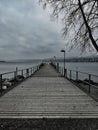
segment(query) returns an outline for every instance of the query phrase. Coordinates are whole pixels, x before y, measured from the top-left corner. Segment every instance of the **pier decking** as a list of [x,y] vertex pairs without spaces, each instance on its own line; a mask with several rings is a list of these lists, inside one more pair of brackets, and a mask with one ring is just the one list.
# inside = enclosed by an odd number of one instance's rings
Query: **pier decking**
[[0,98],[0,118],[98,118],[98,102],[95,101],[85,93],[69,81],[61,76],[60,74],[56,72],[56,71],[50,64],[46,64],[45,66],[41,68],[38,72],[35,73],[33,77],[31,77],[10,91]]

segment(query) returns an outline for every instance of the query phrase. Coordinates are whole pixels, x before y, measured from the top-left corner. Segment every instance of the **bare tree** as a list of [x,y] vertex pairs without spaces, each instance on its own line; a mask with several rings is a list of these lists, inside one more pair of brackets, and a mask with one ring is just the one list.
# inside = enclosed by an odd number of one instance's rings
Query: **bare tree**
[[64,27],[63,28],[63,35],[66,37],[69,31],[70,32],[74,27],[75,33],[74,37],[71,41],[75,44],[72,44],[72,46],[76,46],[79,45],[84,51],[87,47],[91,47],[93,44],[93,46],[96,50],[98,52],[98,19],[98,0],[40,0],[43,4],[44,9],[47,5],[50,5],[53,9],[53,14],[54,18],[58,18],[60,16],[61,20],[62,19]]

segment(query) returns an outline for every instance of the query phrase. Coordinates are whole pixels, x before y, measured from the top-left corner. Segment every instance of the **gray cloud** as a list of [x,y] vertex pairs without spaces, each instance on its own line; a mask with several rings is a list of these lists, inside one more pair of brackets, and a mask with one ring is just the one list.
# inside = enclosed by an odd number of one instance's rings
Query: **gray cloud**
[[60,29],[61,29],[60,24],[51,22],[49,16],[49,11],[45,11],[37,4],[39,3],[31,0],[8,0],[10,1],[2,0],[4,1],[0,1],[0,58],[11,59],[20,58],[40,58],[52,56],[57,55],[59,56],[58,52],[61,48],[65,46],[65,42],[66,41],[62,40]]

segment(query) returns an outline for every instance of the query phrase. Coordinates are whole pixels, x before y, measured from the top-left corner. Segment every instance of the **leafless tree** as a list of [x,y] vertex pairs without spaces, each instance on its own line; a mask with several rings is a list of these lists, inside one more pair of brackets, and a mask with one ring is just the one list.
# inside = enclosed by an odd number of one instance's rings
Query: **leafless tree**
[[78,45],[84,50],[88,47],[92,47],[92,44],[98,53],[98,50],[98,17],[98,0],[38,0],[43,3],[43,5],[44,9],[47,5],[50,5],[53,9],[53,14],[54,18],[56,18],[60,17],[62,19],[63,23],[63,35],[66,37],[69,32],[74,28],[74,32],[75,31],[73,39],[71,40],[73,44],[72,45],[72,46],[76,46]]

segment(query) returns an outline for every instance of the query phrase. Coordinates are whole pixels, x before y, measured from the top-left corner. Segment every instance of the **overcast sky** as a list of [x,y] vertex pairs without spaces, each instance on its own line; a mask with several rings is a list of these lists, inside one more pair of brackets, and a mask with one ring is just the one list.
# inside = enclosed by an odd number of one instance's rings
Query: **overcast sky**
[[60,51],[63,47],[64,49],[68,39],[64,40],[61,35],[61,28],[62,28],[59,22],[56,21],[54,22],[50,20],[50,10],[43,10],[41,5],[38,4],[38,0],[0,0],[0,59],[8,60],[9,59],[19,59],[26,58],[24,59],[39,58],[49,58],[54,56],[61,57],[62,53],[61,55]]

